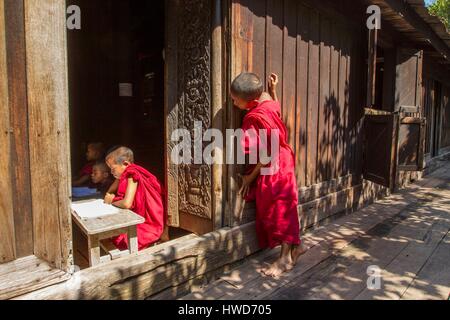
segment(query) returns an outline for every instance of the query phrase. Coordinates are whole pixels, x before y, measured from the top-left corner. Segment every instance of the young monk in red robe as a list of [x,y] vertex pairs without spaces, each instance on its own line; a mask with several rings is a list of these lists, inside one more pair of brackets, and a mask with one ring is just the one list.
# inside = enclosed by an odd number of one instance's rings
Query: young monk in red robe
[[[266,141],[268,152],[277,157],[276,162],[279,168],[268,175],[262,175],[260,170],[271,165],[264,165],[258,160],[256,165],[249,165],[246,175],[242,177],[242,186],[240,192],[247,201],[256,200],[256,230],[259,242],[260,248],[272,248],[281,245],[281,254],[277,261],[262,271],[265,275],[277,277],[284,272],[292,269],[300,255],[308,250],[300,241],[300,228],[297,208],[298,202],[298,192],[295,174],[295,159],[293,151],[287,142],[287,130],[281,118],[281,108],[276,95],[276,86],[279,78],[274,74],[271,75],[269,83],[270,94],[263,92],[263,83],[257,75],[250,73],[243,73],[234,80],[231,87],[231,95],[235,105],[240,109],[248,111],[243,121],[242,129],[245,133],[251,130],[258,135],[256,140],[262,148],[260,133],[260,129],[266,129],[261,134],[267,134]],[[271,135],[276,133],[279,137],[279,152],[271,152]],[[252,148],[248,138],[243,140],[244,152],[249,155],[259,149]]]
[[105,162],[102,161],[98,161],[93,167],[92,173],[91,176],[91,185],[92,187],[97,189],[102,195],[102,197],[104,197],[114,181],[113,177],[111,176],[111,172],[109,168]]
[[[106,156],[106,162],[110,169],[112,174],[117,180],[113,185],[109,191],[114,193],[107,193],[105,197],[105,203],[111,204],[120,208],[128,209],[140,215],[145,218],[145,222],[137,226],[137,234],[139,250],[144,249],[157,242],[161,237],[164,230],[165,218],[165,212],[163,202],[164,195],[162,186],[155,176],[142,167],[134,164],[134,155],[132,150],[126,147],[119,147]],[[123,234],[113,239],[114,244],[120,249],[124,250],[128,248],[128,242],[127,235]]]
[[80,171],[77,177],[73,179],[72,186],[75,187],[80,187],[89,186],[91,181],[91,177],[95,163],[100,160],[103,159],[105,150],[103,143],[91,143],[87,145],[86,158],[87,162],[85,165]]

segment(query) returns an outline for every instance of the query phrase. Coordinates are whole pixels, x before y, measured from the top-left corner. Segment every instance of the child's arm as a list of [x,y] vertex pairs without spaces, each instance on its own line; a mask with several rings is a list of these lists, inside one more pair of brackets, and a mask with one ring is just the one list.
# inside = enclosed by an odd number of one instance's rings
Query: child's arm
[[137,189],[138,183],[136,182],[131,178],[128,179],[128,184],[124,199],[113,203],[111,204],[113,205],[120,208],[125,209],[129,209],[132,207],[136,193]]
[[119,184],[119,180],[117,178],[110,187],[107,192],[104,199],[104,203],[108,204],[112,204],[113,201],[115,197],[115,193],[117,192]]
[[119,179],[115,179],[111,186],[109,188],[107,192],[109,194],[115,194],[117,192],[119,184]]
[[274,73],[272,73],[269,78],[269,83],[268,85],[269,89],[269,93],[274,101],[278,101],[277,90],[277,86],[279,82],[278,75]]
[[265,165],[258,163],[250,174],[245,176],[241,176],[243,181],[242,186],[239,192],[242,196],[246,196],[248,193],[249,192],[251,183],[259,176],[261,170]]
[[72,184],[73,187],[80,187],[85,185],[90,181],[90,177],[89,175],[86,175],[82,176],[73,181]]

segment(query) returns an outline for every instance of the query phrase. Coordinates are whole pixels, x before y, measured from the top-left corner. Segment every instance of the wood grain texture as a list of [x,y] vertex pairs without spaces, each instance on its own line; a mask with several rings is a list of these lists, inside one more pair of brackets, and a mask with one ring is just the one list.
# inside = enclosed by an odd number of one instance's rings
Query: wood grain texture
[[[224,128],[224,115],[226,106],[223,101],[223,64],[222,59],[223,49],[222,44],[223,34],[221,0],[215,0],[213,3],[213,25],[211,39],[211,63],[212,109],[212,127],[223,132]],[[215,163],[212,167],[213,203],[213,230],[223,227],[223,213],[224,187],[224,179],[223,177],[224,165]],[[214,152],[217,157],[223,161],[225,157],[223,148],[217,147]]]
[[8,87],[5,30],[4,7],[4,1],[0,0],[0,144],[2,147],[2,152],[0,152],[0,183],[0,210],[0,233],[2,236],[2,240],[0,243],[0,264],[14,260],[16,258],[15,249],[14,221],[13,214],[13,191],[11,187],[10,137],[10,116],[8,105]]
[[339,70],[338,91],[338,95],[339,117],[337,121],[338,126],[337,132],[333,133],[338,135],[337,157],[336,162],[337,166],[336,170],[337,172],[337,176],[342,176],[345,172],[344,165],[345,167],[345,143],[346,127],[347,123],[346,120],[346,116],[348,112],[348,105],[346,105],[346,98],[348,90],[347,73],[347,53],[342,46],[344,39],[345,35],[343,29],[339,28],[338,32],[339,36],[337,40],[339,44]]
[[0,266],[0,300],[10,299],[20,295],[26,294],[33,291],[41,289],[43,287],[63,282],[69,279],[69,275],[61,270],[56,269],[47,262],[32,255],[27,257],[18,259]]
[[24,18],[24,4],[23,0],[4,0],[5,10],[5,20],[8,78],[9,102],[11,128],[14,132],[11,136],[11,174],[13,178],[11,182],[11,187],[13,191],[13,198],[16,245],[17,257],[24,257],[33,254],[33,227],[31,201],[30,174],[29,142],[27,88],[26,87],[27,79],[26,70],[25,41]]
[[398,76],[396,79],[395,90],[395,110],[399,110],[400,106],[418,106],[420,102],[422,75],[422,52],[414,49],[403,48],[399,48],[397,52],[397,63],[396,72]]
[[297,184],[302,187],[306,185],[307,153],[306,154],[307,146],[308,108],[308,82],[309,72],[308,68],[309,54],[309,15],[306,7],[298,3],[297,12],[297,71],[296,69],[297,75],[296,92],[297,96],[296,111],[296,134],[295,138],[296,170]]
[[[284,19],[284,6],[283,8],[284,1],[274,0],[267,0],[266,36],[266,70],[267,76],[271,73],[276,73],[279,77],[278,91],[277,94],[281,103],[283,100],[283,89],[285,81],[284,82],[283,65],[283,57],[284,43],[283,39]],[[282,110],[284,107],[282,104]]]
[[319,49],[320,41],[320,17],[318,11],[310,10],[310,20],[309,59],[308,64],[309,62],[308,95],[308,126],[307,157],[307,185],[311,185],[317,183],[317,164],[318,156],[317,152],[318,142],[319,90],[319,63],[320,53]]
[[69,164],[70,150],[68,120],[68,103],[65,18],[66,12],[65,3],[57,0],[45,0],[39,1],[25,0],[25,24],[27,71],[28,109],[30,141],[30,159],[34,237],[34,252],[37,257],[46,260],[51,265],[64,271],[69,271],[71,266],[71,237],[70,190],[70,175]]
[[283,119],[286,125],[288,132],[288,142],[294,151],[295,149],[296,142],[295,137],[297,101],[296,87],[297,75],[296,71],[297,57],[297,28],[296,1],[292,0],[284,0],[284,8],[283,49],[282,61],[283,69],[282,105],[283,107]]
[[[166,197],[166,202],[168,213],[168,225],[175,227],[179,227],[178,202],[178,170],[171,160],[171,154],[175,144],[170,142],[173,130],[176,129],[178,122],[178,113],[177,96],[169,93],[178,91],[177,78],[177,62],[178,58],[177,51],[177,33],[178,29],[175,24],[169,23],[167,18],[166,27],[166,52],[167,58],[165,66],[165,123],[166,153],[165,160],[167,176],[166,181],[166,187],[168,191]],[[169,0],[166,9],[166,16],[176,16],[178,1],[174,0]]]
[[141,216],[129,210],[120,210],[118,213],[110,215],[97,218],[87,219],[83,219],[78,216],[75,212],[72,212],[72,217],[87,235],[91,235],[98,234],[105,232],[140,224],[145,222],[145,219]]
[[320,93],[319,92],[318,127],[318,157],[317,161],[318,165],[317,171],[318,177],[318,181],[327,181],[329,178],[328,172],[329,170],[330,156],[328,147],[329,143],[329,134],[330,106],[330,58],[331,54],[330,47],[330,21],[328,18],[321,16],[320,21],[320,52],[319,71],[320,73],[319,78],[320,83],[319,87]]
[[338,103],[339,91],[339,65],[340,61],[339,46],[339,26],[336,22],[331,22],[331,32],[330,36],[332,40],[331,44],[330,71],[330,92],[327,105],[329,109],[328,130],[328,148],[329,160],[328,175],[329,179],[334,179],[338,177],[337,170],[339,166],[338,159],[339,138],[342,126],[340,119],[340,107]]

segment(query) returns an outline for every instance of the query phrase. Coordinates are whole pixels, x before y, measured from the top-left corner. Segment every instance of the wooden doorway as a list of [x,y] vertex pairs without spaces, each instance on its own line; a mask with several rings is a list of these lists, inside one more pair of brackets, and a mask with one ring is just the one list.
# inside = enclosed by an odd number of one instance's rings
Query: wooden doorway
[[107,148],[118,145],[129,146],[135,153],[136,162],[150,171],[163,182],[165,178],[164,165],[164,32],[165,25],[164,2],[136,1],[114,1],[108,0],[100,2],[84,0],[78,0],[73,3],[80,7],[82,16],[81,30],[68,30],[69,87],[70,99],[72,166],[75,175],[85,162],[86,145],[91,142],[103,142]]
[[208,0],[184,1],[120,1],[106,0],[100,4],[89,0],[78,0],[73,3],[81,7],[82,17],[82,30],[70,30],[68,36],[69,78],[72,161],[73,175],[85,162],[84,156],[87,143],[101,141],[108,146],[125,145],[134,150],[137,164],[141,165],[157,176],[166,186],[169,232],[171,240],[190,233],[204,234],[218,227],[214,220],[216,209],[213,185],[218,180],[213,177],[212,165],[172,165],[170,158],[172,132],[176,129],[186,129],[192,131],[194,121],[201,121],[204,130],[211,128],[214,124],[212,105],[211,70],[212,56],[212,17],[214,5]]
[[[82,30],[68,30],[68,56],[72,163],[73,176],[86,163],[85,154],[87,144],[91,142],[103,142],[107,148],[119,145],[129,146],[134,152],[136,163],[149,170],[166,186],[166,194],[181,199],[179,203],[183,205],[176,208],[180,212],[178,223],[170,221],[167,240],[173,240],[191,233],[203,234],[212,230],[212,220],[207,218],[212,215],[211,202],[196,207],[195,196],[204,197],[210,201],[211,192],[208,171],[211,167],[182,167],[187,172],[184,180],[176,180],[176,186],[182,186],[186,182],[186,192],[172,189],[170,182],[171,171],[167,169],[167,145],[171,138],[167,134],[167,104],[177,100],[177,106],[182,96],[186,102],[191,96],[191,83],[199,81],[198,90],[204,90],[202,97],[190,103],[194,117],[203,115],[199,107],[210,108],[209,58],[210,39],[203,36],[204,29],[194,30],[205,22],[209,29],[210,7],[205,0],[201,9],[190,9],[187,1],[183,8],[189,11],[183,16],[190,21],[178,20],[179,12],[169,15],[169,8],[180,8],[165,1],[122,1],[106,0],[101,2],[78,0],[73,3],[80,7],[82,15]],[[184,49],[174,51],[168,47],[168,39],[174,35],[167,30],[170,26],[189,25],[189,31],[194,32],[195,38],[189,37],[190,44],[182,37],[177,40]],[[201,58],[206,74],[198,74],[199,62]],[[178,118],[187,123],[191,114],[186,113]],[[175,87],[167,83],[168,75],[172,76],[176,83]],[[210,125],[210,117],[200,118],[206,126]],[[173,60],[188,61],[182,65],[173,65]],[[75,231],[76,239],[84,247],[79,232]],[[209,15],[203,21],[202,11]],[[173,70],[169,66],[174,68],[174,74],[167,74]],[[204,55],[196,57],[197,52]],[[200,206],[203,211],[196,211]],[[199,176],[205,180],[198,181]],[[191,46],[197,42],[199,46]]]

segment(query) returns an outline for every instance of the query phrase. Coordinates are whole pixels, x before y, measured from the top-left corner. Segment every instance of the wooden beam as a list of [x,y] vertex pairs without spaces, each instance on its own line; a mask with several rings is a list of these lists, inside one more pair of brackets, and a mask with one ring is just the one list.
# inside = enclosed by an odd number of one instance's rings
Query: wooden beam
[[[222,61],[222,42],[223,36],[222,21],[221,0],[214,0],[212,3],[212,11],[211,62],[211,66],[212,110],[211,114],[212,120],[212,127],[223,132],[223,116],[225,113],[223,99],[223,89],[222,82],[223,76]],[[224,190],[223,185],[224,181],[223,174],[223,164],[212,164],[212,170],[213,220],[213,225],[215,230],[223,227],[223,194]],[[224,164],[224,150],[217,147],[214,151],[216,157],[220,158]]]
[[14,260],[16,256],[13,211],[13,204],[11,182],[10,144],[10,137],[11,133],[8,103],[8,88],[6,50],[5,28],[4,9],[4,0],[0,0],[0,145],[2,149],[0,153],[0,190],[2,190],[0,193],[0,232],[2,240],[0,242],[0,264]]
[[47,261],[53,266],[69,273],[72,265],[71,256],[71,241],[70,180],[70,168],[69,117],[66,50],[66,27],[65,23],[66,9],[65,2],[57,0],[24,0],[27,73],[28,109],[30,140],[30,158],[34,236],[34,252],[37,257]]
[[376,80],[376,73],[377,55],[378,33],[378,29],[373,29],[368,31],[368,76],[367,89],[367,93],[366,106],[372,106],[375,104],[375,100],[376,92],[375,94],[376,86],[375,88]]
[[33,254],[33,226],[31,203],[30,161],[29,150],[28,111],[27,93],[26,82],[27,84],[26,67],[24,17],[24,0],[4,0],[7,60],[7,67],[9,98],[10,124],[12,130],[10,154],[11,160],[11,174],[13,178],[10,185],[12,192],[13,198],[16,250],[17,258],[24,257]]
[[40,289],[49,286],[66,281],[70,278],[70,275],[58,269],[53,268],[49,263],[32,255],[10,262],[0,265],[0,300],[12,299],[17,296],[26,294]]
[[425,37],[429,39],[431,45],[447,59],[450,59],[450,49],[441,38],[437,36],[433,29],[415,12],[413,8],[404,1],[392,0],[384,0],[385,3],[400,16],[414,28],[423,34]]
[[178,208],[178,168],[171,160],[171,153],[176,144],[171,142],[172,131],[178,127],[178,116],[177,97],[176,92],[178,92],[177,77],[178,54],[177,53],[177,28],[176,24],[171,22],[171,19],[176,19],[179,0],[167,0],[165,8],[166,24],[166,36],[165,53],[166,57],[165,64],[165,131],[165,137],[166,141],[165,146],[166,150],[165,155],[166,189],[168,191],[166,195],[166,201],[168,217],[168,225],[175,227],[180,227]]

